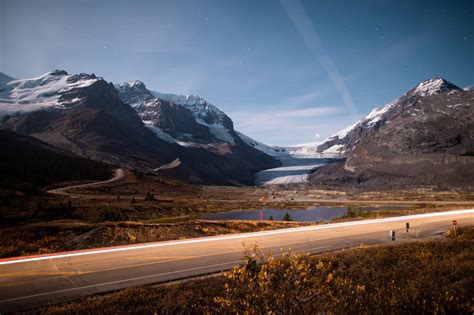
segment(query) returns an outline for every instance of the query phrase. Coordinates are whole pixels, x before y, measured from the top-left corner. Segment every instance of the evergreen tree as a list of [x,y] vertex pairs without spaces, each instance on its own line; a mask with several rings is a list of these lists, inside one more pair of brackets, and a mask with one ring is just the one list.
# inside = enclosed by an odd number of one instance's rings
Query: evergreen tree
[[286,212],[283,218],[283,221],[293,221],[289,213],[287,212]]
[[151,201],[155,200],[154,194],[149,191],[148,191],[145,197],[145,201]]

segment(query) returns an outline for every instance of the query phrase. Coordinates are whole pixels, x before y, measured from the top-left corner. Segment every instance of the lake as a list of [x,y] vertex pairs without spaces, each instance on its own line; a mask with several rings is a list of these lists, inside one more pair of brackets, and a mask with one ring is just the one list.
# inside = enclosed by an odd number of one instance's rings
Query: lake
[[[271,215],[274,220],[278,221],[282,220],[286,212],[288,212],[293,220],[293,221],[306,222],[328,221],[342,216],[347,212],[347,207],[311,207],[304,210],[293,210],[271,209],[258,210],[240,211],[233,211],[207,214],[202,217],[202,219],[209,220],[260,220],[260,212],[263,212],[263,220],[268,220]],[[393,207],[366,207],[356,208],[359,209],[368,211],[381,210],[404,210],[411,209],[408,207]]]

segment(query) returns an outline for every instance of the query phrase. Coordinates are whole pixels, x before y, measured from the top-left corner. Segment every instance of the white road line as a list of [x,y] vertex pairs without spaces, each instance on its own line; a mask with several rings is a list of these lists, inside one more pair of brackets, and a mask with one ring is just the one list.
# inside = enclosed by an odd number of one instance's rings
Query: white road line
[[[91,288],[132,281],[145,279],[155,277],[163,276],[171,274],[180,273],[202,269],[210,268],[219,266],[230,265],[234,265],[241,262],[241,260],[236,260],[238,261],[234,261],[192,268],[162,273],[144,276],[114,281],[84,286],[66,289],[48,292],[37,294],[20,297],[4,300],[0,301],[0,303],[4,303],[43,296],[54,294]],[[325,248],[332,247],[332,245],[327,245],[301,250],[296,251],[293,253],[302,252],[307,252],[319,249]],[[278,257],[285,254],[279,254],[273,256]]]
[[313,226],[303,227],[248,233],[244,233],[236,235],[231,235],[175,241],[163,242],[150,244],[136,245],[125,247],[102,249],[74,253],[35,257],[3,261],[0,261],[0,265],[23,263],[44,260],[97,254],[114,252],[132,250],[163,247],[187,244],[201,243],[226,240],[250,238],[254,237],[293,233],[336,228],[342,227],[366,225],[390,222],[405,221],[405,220],[425,218],[447,216],[459,214],[474,214],[474,209],[468,209],[464,210],[457,210],[451,211],[430,213],[411,215],[369,220],[347,222]]
[[67,289],[48,292],[26,296],[9,299],[0,301],[0,303],[10,302],[25,299],[54,294],[85,289],[114,284],[132,281],[161,276],[178,273],[196,270],[214,267],[231,264],[235,264],[241,262],[240,261],[235,261],[211,265],[203,266],[181,270],[174,271],[163,273],[144,276],[139,277],[119,280],[103,283],[78,287]]

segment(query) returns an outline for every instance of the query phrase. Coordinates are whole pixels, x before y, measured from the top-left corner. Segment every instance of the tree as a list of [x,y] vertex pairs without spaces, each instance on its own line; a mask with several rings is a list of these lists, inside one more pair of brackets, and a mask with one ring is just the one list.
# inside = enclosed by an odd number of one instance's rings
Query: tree
[[145,197],[145,201],[154,201],[155,199],[155,198],[154,194],[149,191],[148,191]]
[[283,218],[283,221],[293,221],[293,220],[288,212],[286,212]]

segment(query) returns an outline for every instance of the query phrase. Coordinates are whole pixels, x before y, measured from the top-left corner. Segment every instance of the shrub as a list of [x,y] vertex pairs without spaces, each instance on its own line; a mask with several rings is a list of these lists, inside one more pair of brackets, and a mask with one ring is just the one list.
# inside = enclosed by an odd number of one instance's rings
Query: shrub
[[155,198],[154,194],[149,191],[148,191],[145,197],[145,201],[154,201],[155,199]]
[[227,280],[222,294],[213,300],[219,305],[219,313],[248,314],[303,314],[326,313],[346,314],[357,313],[472,313],[474,309],[474,266],[472,262],[474,258],[474,233],[464,232],[459,239],[356,249],[335,254],[321,255],[315,258],[303,255],[282,254],[279,259],[269,255],[265,256],[257,250],[251,255],[246,254],[243,259],[241,265],[225,274]]
[[119,209],[113,208],[103,208],[105,209],[101,209],[99,215],[99,220],[100,222],[109,221],[122,221],[123,219],[123,217]]

